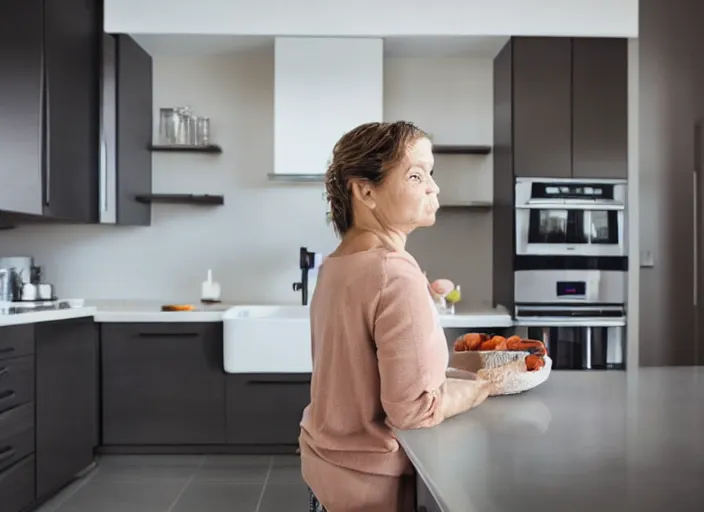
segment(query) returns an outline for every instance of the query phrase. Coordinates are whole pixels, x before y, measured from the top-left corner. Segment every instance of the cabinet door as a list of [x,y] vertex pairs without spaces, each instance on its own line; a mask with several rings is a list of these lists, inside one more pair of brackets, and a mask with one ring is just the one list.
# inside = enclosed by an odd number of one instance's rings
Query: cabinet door
[[222,356],[222,323],[156,323],[152,324],[102,324],[102,341],[103,445],[189,445],[225,443],[225,378]]
[[59,2],[44,1],[45,31],[44,57],[45,83],[45,117],[44,214],[52,218],[82,222],[93,222],[97,221],[98,199],[99,132],[99,76],[101,23],[98,0],[66,0]]
[[0,153],[2,160],[0,167],[0,210],[40,215],[42,211],[42,115],[41,111],[42,99],[42,10],[43,0],[24,0],[20,2],[0,2]]
[[571,85],[571,38],[520,37],[512,39],[513,65],[513,161],[515,177],[549,177],[568,178],[572,176]]
[[[696,364],[698,335],[693,334],[696,328],[694,283],[703,276],[695,271],[695,242],[704,225],[697,226],[694,217],[696,210],[694,173],[696,148],[695,137],[698,99],[703,97],[696,78],[703,66],[699,41],[702,2],[695,0],[674,3],[661,0],[640,0],[639,7],[638,73],[639,125],[639,216],[640,250],[652,252],[654,265],[640,268],[639,299],[639,363],[643,366],[675,366]],[[663,339],[668,339],[669,343],[659,343]]]
[[40,498],[49,495],[69,482],[74,475],[91,464],[94,459],[94,450],[97,445],[97,390],[98,386],[97,363],[98,338],[96,325],[91,318],[41,323],[36,325],[36,448],[37,494]]
[[20,512],[26,510],[29,505],[34,501],[35,495],[35,458],[31,456],[4,471],[0,475],[0,502],[3,512]]
[[116,39],[117,55],[117,88],[119,92],[117,106],[117,131],[116,146],[118,187],[117,192],[117,223],[123,225],[139,225],[148,226],[151,222],[151,205],[136,202],[137,195],[149,195],[152,190],[152,156],[149,146],[152,136],[153,125],[152,86],[152,58],[128,35],[117,35]]
[[299,426],[303,409],[310,403],[310,374],[260,374],[252,375],[246,374],[238,375],[232,374],[227,376],[227,443],[237,445],[289,445],[293,446],[298,444]]
[[628,170],[628,69],[627,40],[619,38],[574,38],[573,43],[573,145],[572,163],[574,178],[627,178]]

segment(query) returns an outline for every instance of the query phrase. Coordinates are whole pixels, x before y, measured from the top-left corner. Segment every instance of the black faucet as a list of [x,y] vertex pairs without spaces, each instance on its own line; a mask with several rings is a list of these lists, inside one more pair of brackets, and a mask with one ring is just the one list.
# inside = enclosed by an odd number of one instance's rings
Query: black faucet
[[299,253],[299,264],[301,271],[301,282],[293,282],[293,291],[301,291],[302,305],[308,305],[308,276],[309,270],[313,269],[315,265],[315,252],[309,252],[306,247],[301,247]]

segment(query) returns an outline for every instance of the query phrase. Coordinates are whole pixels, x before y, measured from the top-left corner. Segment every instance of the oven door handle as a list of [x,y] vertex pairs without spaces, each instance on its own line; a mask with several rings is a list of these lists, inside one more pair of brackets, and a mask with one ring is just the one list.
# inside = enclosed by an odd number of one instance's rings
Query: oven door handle
[[626,324],[626,317],[596,317],[588,318],[570,319],[555,317],[517,317],[514,322],[514,326],[533,327],[624,327]]
[[609,203],[556,203],[552,202],[548,203],[533,203],[529,202],[524,204],[519,204],[514,207],[518,210],[523,209],[560,210],[589,210],[604,211],[606,210],[621,211],[625,210],[625,204],[617,202]]

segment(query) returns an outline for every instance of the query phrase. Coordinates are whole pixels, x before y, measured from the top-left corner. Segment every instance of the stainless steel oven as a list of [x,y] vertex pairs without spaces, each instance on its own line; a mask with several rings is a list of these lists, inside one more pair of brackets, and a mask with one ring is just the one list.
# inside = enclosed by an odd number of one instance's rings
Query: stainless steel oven
[[515,325],[520,336],[544,341],[553,360],[553,369],[625,369],[626,312],[625,301],[627,290],[626,272],[618,271],[583,270],[529,270],[515,272]]
[[626,180],[592,180],[529,178],[518,178],[515,187],[516,255],[617,256],[627,256],[627,218],[626,214],[627,184]]

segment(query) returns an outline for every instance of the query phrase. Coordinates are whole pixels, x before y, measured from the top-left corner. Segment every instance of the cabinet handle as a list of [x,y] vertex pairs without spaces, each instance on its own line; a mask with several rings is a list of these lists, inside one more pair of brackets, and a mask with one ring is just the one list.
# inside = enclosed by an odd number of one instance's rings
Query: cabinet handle
[[11,346],[10,347],[6,347],[0,348],[0,354],[5,354],[14,352],[15,348]]
[[[43,82],[45,103],[45,152],[45,206],[49,206],[51,199],[51,112],[50,99],[49,80],[48,69],[46,65],[45,59],[43,56],[43,62],[44,66],[42,72],[44,78]],[[46,47],[45,45],[43,53],[45,56],[46,52]]]
[[1,377],[6,374],[9,373],[9,368],[7,367],[4,367],[0,368],[0,377]]
[[16,451],[13,447],[9,446],[7,446],[0,450],[0,462],[10,459],[14,457],[16,453]]
[[153,337],[197,337],[201,334],[190,332],[141,332],[136,335],[139,337],[148,337],[146,338]]
[[247,383],[252,384],[262,385],[285,384],[310,384],[311,380],[309,379],[305,380],[285,379],[280,380],[272,379],[252,379],[247,381]]
[[693,211],[693,301],[693,305],[696,307],[698,303],[698,261],[699,243],[698,220],[699,215],[698,200],[698,176],[701,169],[702,160],[701,141],[702,132],[701,127],[701,122],[696,122],[694,128],[694,157],[692,177]]
[[108,164],[107,143],[103,138],[101,141],[101,168],[100,166],[101,182],[100,201],[102,212],[108,212]]
[[8,390],[1,393],[0,394],[0,401],[3,401],[11,399],[15,397],[16,393],[12,390]]

